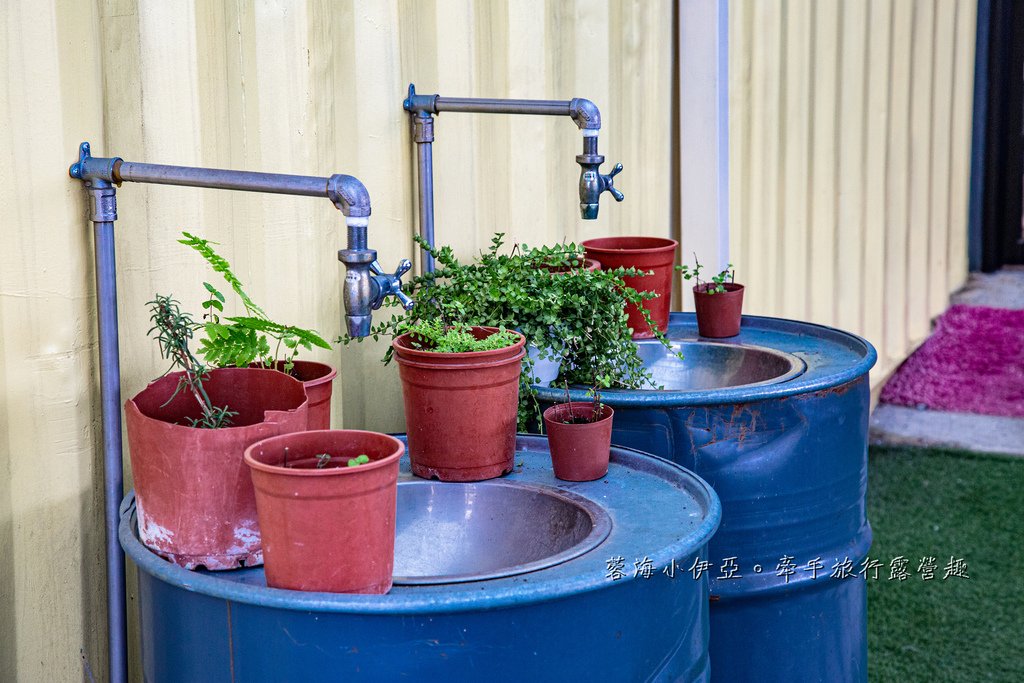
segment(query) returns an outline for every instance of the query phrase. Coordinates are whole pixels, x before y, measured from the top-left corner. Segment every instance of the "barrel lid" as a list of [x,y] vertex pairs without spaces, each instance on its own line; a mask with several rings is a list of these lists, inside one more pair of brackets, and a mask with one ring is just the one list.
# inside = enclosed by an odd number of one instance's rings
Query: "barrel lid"
[[[611,527],[605,540],[590,551],[543,570],[488,580],[432,585],[395,585],[387,595],[359,595],[301,592],[266,587],[263,567],[216,572],[186,570],[151,553],[138,539],[133,493],[122,503],[119,536],[122,547],[139,569],[172,586],[222,599],[266,607],[325,612],[379,614],[423,614],[488,609],[532,604],[644,580],[693,580],[682,563],[702,551],[722,520],[719,498],[704,480],[670,461],[627,448],[612,447],[608,475],[593,482],[563,482],[554,478],[546,438],[533,435],[517,436],[514,471],[498,480],[505,484],[551,487],[588,500],[604,509],[610,517]],[[403,457],[399,481],[422,481],[411,475],[407,457]],[[612,565],[622,571],[620,579],[610,578]],[[670,567],[679,574],[671,578],[661,572]]]
[[[614,407],[650,408],[748,403],[825,390],[843,385],[866,375],[878,357],[871,343],[855,335],[830,327],[785,319],[743,315],[740,335],[725,339],[709,339],[698,336],[695,313],[671,313],[666,337],[673,342],[708,342],[716,344],[749,346],[778,351],[799,359],[803,366],[802,371],[783,374],[779,380],[718,388],[681,390],[665,389],[638,390],[620,389],[601,391],[601,400]],[[535,386],[539,399],[548,402],[564,402],[566,394],[563,388]],[[585,388],[570,389],[571,400],[587,400]],[[643,340],[643,344],[657,343]]]

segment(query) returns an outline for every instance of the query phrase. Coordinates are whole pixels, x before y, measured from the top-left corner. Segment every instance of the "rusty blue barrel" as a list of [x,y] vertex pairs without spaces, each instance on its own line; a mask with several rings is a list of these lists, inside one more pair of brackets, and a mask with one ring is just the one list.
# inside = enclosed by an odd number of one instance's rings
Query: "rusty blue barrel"
[[[870,397],[868,374],[877,356],[867,341],[836,329],[792,321],[744,315],[741,335],[725,340],[699,339],[693,314],[674,313],[667,335],[684,359],[675,358],[656,342],[640,342],[640,353],[661,389],[602,392],[602,399],[616,409],[613,442],[668,458],[701,475],[720,496],[723,511],[721,527],[710,543],[707,571],[711,579],[711,671],[713,681],[863,681],[867,677],[866,586],[861,570],[871,544],[871,530],[866,516],[867,438]],[[542,400],[559,401],[565,392],[540,387]],[[583,391],[572,391],[575,400],[584,399]]]
[[593,482],[562,482],[554,479],[546,438],[518,436],[514,472],[499,479],[473,483],[446,483],[414,479],[404,458],[399,479],[394,588],[385,596],[297,592],[267,587],[261,566],[222,572],[187,571],[151,553],[138,539],[132,496],[122,505],[119,535],[122,547],[138,569],[138,601],[143,674],[148,683],[242,681],[574,681],[708,681],[709,575],[686,570],[707,561],[707,544],[721,519],[718,498],[705,482],[675,463],[629,449],[613,447],[608,476]]

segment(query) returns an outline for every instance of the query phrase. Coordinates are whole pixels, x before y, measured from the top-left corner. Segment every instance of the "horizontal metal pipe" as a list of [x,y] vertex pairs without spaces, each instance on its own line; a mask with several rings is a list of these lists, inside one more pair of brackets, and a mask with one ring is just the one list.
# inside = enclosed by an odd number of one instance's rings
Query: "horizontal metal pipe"
[[122,181],[246,191],[321,197],[328,197],[328,178],[308,176],[164,165],[123,161],[114,167],[115,182]]
[[435,112],[453,112],[552,115],[571,115],[570,100],[528,100],[476,98],[439,97],[434,100]]

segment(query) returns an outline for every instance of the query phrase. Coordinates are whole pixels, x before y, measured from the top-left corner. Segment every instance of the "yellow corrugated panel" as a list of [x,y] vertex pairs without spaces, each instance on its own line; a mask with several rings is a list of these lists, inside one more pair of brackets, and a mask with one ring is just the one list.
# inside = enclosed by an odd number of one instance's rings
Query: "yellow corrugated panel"
[[928,334],[931,321],[966,278],[966,234],[975,20],[975,6],[971,0],[768,2],[741,1],[730,3],[730,197],[732,254],[747,289],[747,312],[799,318],[835,325],[866,336],[881,352],[875,378],[882,379]]
[[[66,176],[80,141],[89,139],[96,155],[117,155],[135,161],[321,175],[345,172],[363,179],[373,198],[370,242],[387,268],[414,252],[413,148],[402,102],[409,81],[425,93],[545,99],[591,98],[603,111],[602,152],[626,169],[616,180],[629,199],[621,205],[604,199],[600,220],[583,223],[578,213],[580,133],[569,119],[446,114],[437,118],[435,168],[438,239],[468,257],[487,245],[495,230],[534,244],[612,234],[670,234],[671,169],[672,1],[587,0],[465,1],[448,0],[180,2],[17,0],[2,5],[0,60],[6,72],[6,97],[0,97],[2,194],[7,222],[0,272],[0,388],[5,396],[0,425],[0,680],[73,680],[82,678],[81,650],[97,681],[105,677],[101,501],[95,376],[96,348],[90,239],[81,185]],[[156,292],[173,294],[198,313],[203,280],[213,277],[195,255],[175,241],[184,228],[217,241],[254,297],[277,319],[318,329],[331,339],[341,333],[340,266],[335,253],[346,242],[341,215],[328,202],[315,199],[126,184],[118,193],[117,254],[123,395],[131,396],[165,369],[148,331],[146,303]],[[336,424],[389,431],[404,427],[396,368],[379,364],[385,345],[370,343],[312,356],[339,365],[334,420]]]
[[0,2],[0,79],[0,203],[4,208],[0,262],[0,681],[82,681],[84,663],[103,673],[105,634],[101,456],[98,448],[98,392],[91,233],[83,193],[66,173],[81,140],[89,137],[102,146],[104,139],[97,9],[92,2]]

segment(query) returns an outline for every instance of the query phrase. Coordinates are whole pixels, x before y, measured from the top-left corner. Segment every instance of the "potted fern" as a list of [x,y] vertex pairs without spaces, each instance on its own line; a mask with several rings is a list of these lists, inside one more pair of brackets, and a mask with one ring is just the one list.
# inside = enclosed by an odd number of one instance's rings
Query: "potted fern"
[[222,316],[226,300],[224,294],[207,281],[203,283],[209,297],[201,304],[205,310],[204,338],[200,342],[198,353],[214,367],[244,367],[253,366],[274,369],[290,375],[302,382],[309,400],[309,429],[330,429],[332,386],[337,371],[328,364],[306,360],[296,360],[301,349],[312,350],[313,346],[330,350],[330,345],[315,331],[275,322],[249,296],[228,262],[213,249],[214,243],[185,231],[179,242],[193,249],[220,275],[238,298],[246,314],[238,316]]
[[725,338],[735,336],[740,332],[744,286],[735,282],[735,271],[731,263],[723,270],[706,281],[702,281],[700,277],[702,266],[694,253],[694,266],[691,268],[685,265],[675,266],[685,280],[694,280],[693,293],[699,336],[711,338]]
[[140,540],[156,553],[186,568],[226,569],[262,563],[262,550],[251,478],[243,461],[243,451],[248,445],[271,436],[307,429],[306,395],[301,383],[285,373],[264,369],[234,368],[210,369],[190,348],[195,334],[203,327],[171,297],[159,295],[149,303],[153,326],[150,331],[159,345],[161,356],[170,362],[169,370],[125,403],[127,433],[138,515]]
[[519,384],[525,340],[522,334],[502,328],[469,325],[456,321],[421,320],[403,325],[392,345],[402,383],[411,468],[414,475],[446,481],[477,481],[499,476],[513,469]]

